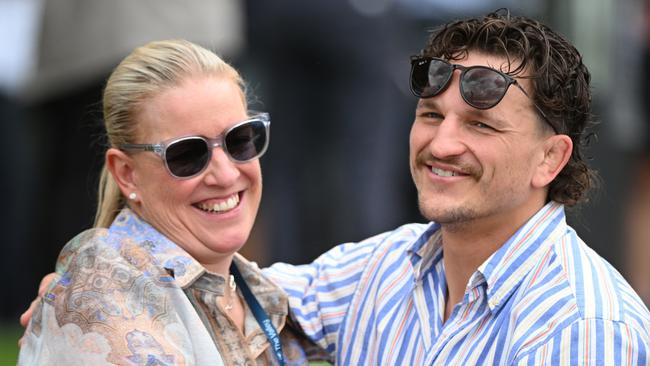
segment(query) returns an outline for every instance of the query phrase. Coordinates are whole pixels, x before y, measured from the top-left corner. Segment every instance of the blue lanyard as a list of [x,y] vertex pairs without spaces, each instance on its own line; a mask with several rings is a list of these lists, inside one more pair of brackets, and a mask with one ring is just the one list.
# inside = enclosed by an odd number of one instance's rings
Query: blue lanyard
[[231,265],[230,270],[234,277],[236,283],[249,307],[270,343],[274,354],[280,366],[284,366],[284,357],[279,335],[276,329],[273,325],[267,314],[263,309],[246,283],[234,262],[232,262]]

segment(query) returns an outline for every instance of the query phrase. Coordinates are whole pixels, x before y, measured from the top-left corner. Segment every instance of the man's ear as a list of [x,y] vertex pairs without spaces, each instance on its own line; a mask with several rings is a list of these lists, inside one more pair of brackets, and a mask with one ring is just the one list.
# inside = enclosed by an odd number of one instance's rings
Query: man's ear
[[543,142],[542,146],[544,155],[543,159],[538,166],[532,181],[533,186],[537,188],[541,188],[549,185],[566,165],[571,156],[573,148],[573,143],[570,137],[566,135],[553,135]]
[[135,178],[134,161],[130,156],[115,148],[109,148],[106,153],[105,158],[105,165],[117,183],[124,197],[129,197],[130,194],[137,193],[137,186]]

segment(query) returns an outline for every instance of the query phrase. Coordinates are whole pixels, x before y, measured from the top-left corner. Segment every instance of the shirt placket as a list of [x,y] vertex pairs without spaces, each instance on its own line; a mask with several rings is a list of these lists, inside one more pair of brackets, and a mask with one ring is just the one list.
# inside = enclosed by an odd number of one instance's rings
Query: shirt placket
[[[429,245],[428,252],[421,252],[422,256],[413,261],[413,297],[416,310],[422,331],[422,339],[428,354],[441,331],[442,319],[444,308],[444,303],[445,293],[442,293],[439,288],[432,286],[433,282],[432,276],[436,273],[440,278],[444,279],[444,275],[441,261],[434,261],[435,245],[435,238],[431,238]],[[426,294],[430,294],[435,293],[431,297],[432,301],[427,300]]]
[[213,338],[219,349],[225,362],[229,365],[241,365],[252,366],[256,364],[255,357],[251,354],[243,335],[233,322],[227,317],[218,304],[218,296],[221,292],[210,291],[204,284],[201,286],[195,286],[203,280],[204,283],[207,278],[203,278],[195,282],[192,291],[198,304],[197,310],[203,312],[205,316],[200,317],[209,324],[206,324],[214,335]]
[[[453,347],[458,341],[457,338],[467,336],[483,319],[488,308],[486,299],[485,286],[484,282],[477,284],[473,281],[475,284],[466,291],[462,302],[454,306],[449,318],[444,324],[438,338],[434,340],[433,346],[425,364],[430,365],[437,365],[436,360],[440,354],[449,347]],[[462,365],[463,358],[458,355],[454,359],[460,362],[456,365]],[[477,316],[477,312],[483,314],[482,316]]]

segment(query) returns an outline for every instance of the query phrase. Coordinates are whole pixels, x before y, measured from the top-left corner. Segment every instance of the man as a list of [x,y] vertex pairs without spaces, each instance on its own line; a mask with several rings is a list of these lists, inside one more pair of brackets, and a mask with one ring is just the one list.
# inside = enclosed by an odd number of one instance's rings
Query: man
[[650,365],[650,314],[633,290],[612,266],[591,250],[566,223],[564,208],[584,200],[595,176],[582,159],[585,129],[590,121],[590,76],[577,50],[565,39],[537,21],[495,12],[484,17],[452,22],[434,32],[422,54],[412,60],[411,88],[419,100],[410,137],[410,164],[421,212],[432,223],[425,225],[410,224],[359,243],[338,246],[307,266],[274,265],[266,273],[289,292],[293,314],[306,333],[344,365],[374,364],[391,365],[547,364]]
[[358,243],[338,246],[307,266],[275,265],[264,272],[288,292],[294,319],[306,334],[331,354],[340,365],[471,365],[550,364],[647,365],[650,361],[650,312],[616,270],[585,245],[565,220],[564,208],[584,200],[594,177],[582,158],[584,132],[590,121],[589,73],[576,49],[565,39],[534,20],[496,12],[481,18],[451,22],[433,33],[424,51],[412,61],[411,88],[419,99],[410,138],[410,164],[421,211],[431,224],[409,224]]

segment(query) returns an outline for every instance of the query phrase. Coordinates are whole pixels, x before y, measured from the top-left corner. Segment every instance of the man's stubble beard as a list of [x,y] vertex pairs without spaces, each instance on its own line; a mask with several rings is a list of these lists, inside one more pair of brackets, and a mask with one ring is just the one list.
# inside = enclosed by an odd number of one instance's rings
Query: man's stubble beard
[[462,230],[468,226],[478,215],[476,211],[471,208],[465,207],[458,207],[438,212],[438,210],[434,208],[428,209],[425,204],[423,204],[421,200],[418,200],[418,204],[420,212],[427,220],[436,222],[442,226],[448,231],[453,232]]

